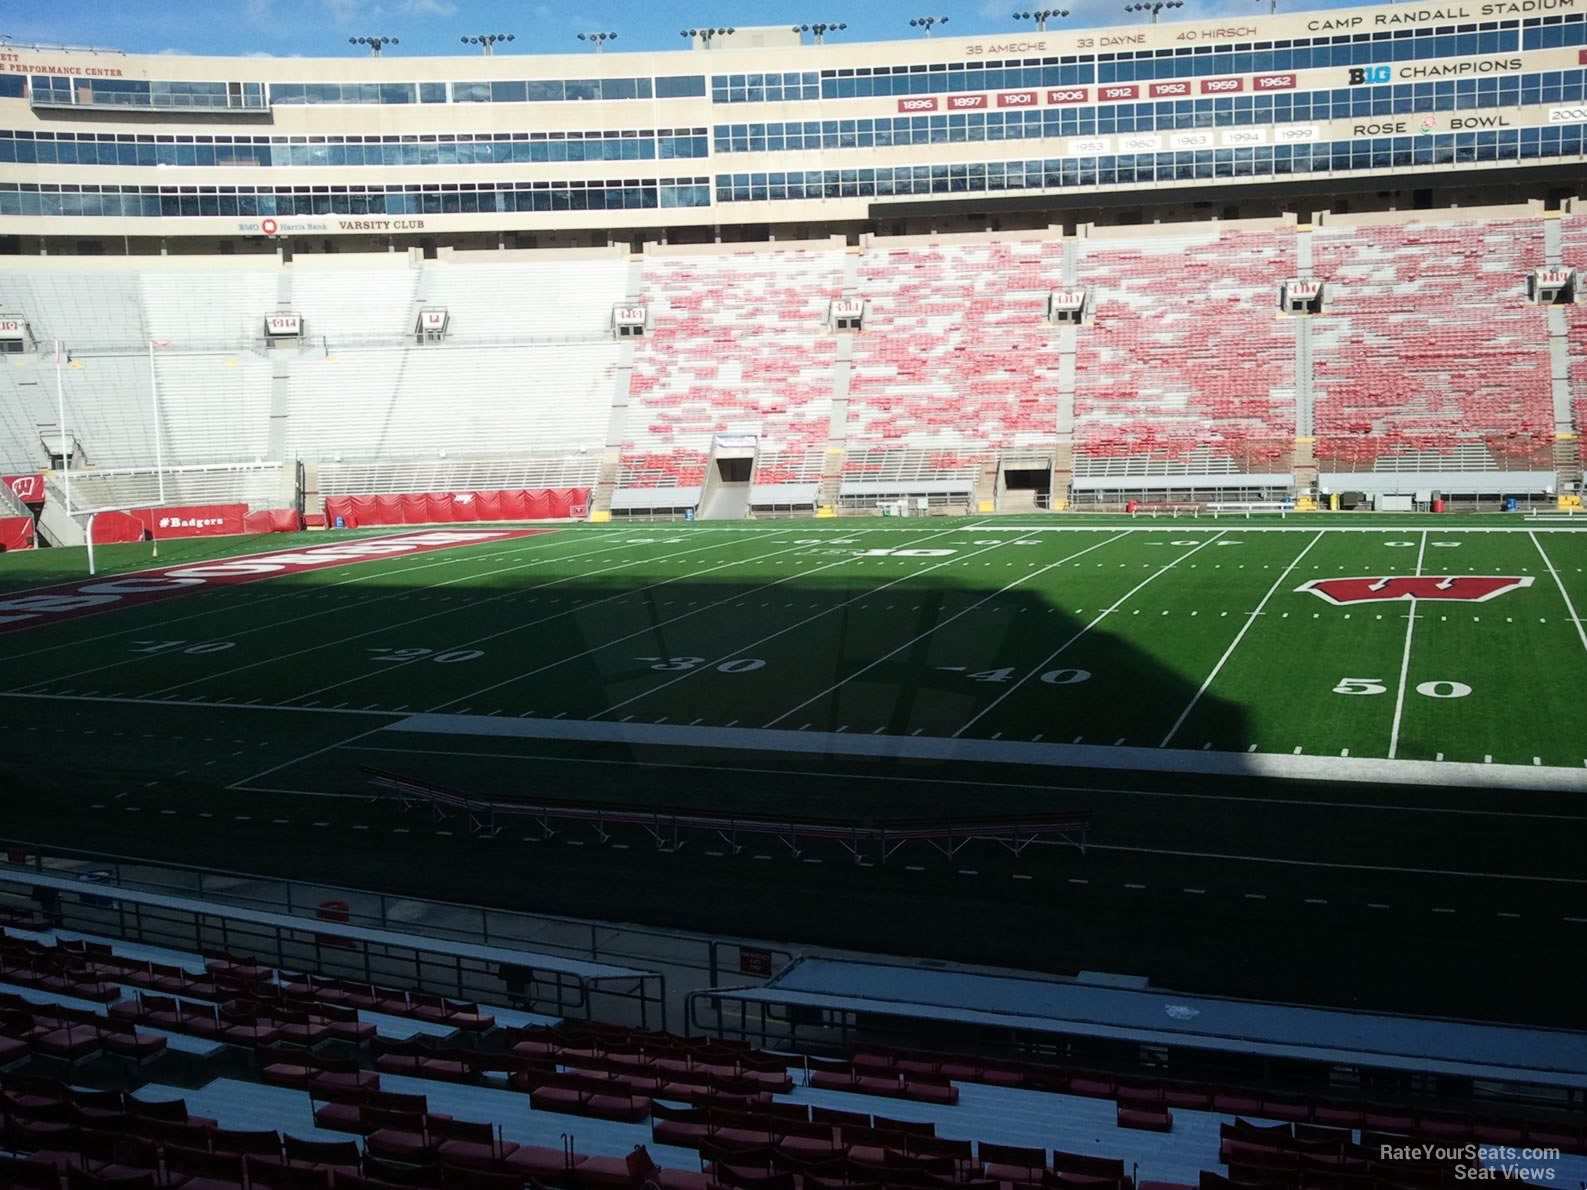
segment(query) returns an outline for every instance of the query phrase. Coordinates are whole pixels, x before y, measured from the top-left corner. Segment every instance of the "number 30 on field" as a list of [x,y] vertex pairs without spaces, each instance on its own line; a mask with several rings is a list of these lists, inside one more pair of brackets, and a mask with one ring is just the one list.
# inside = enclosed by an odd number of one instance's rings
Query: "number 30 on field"
[[[1462,698],[1472,694],[1472,687],[1463,683],[1445,680],[1422,682],[1415,687],[1416,692],[1427,697],[1441,699]],[[1387,687],[1381,677],[1359,678],[1346,677],[1341,679],[1333,689],[1333,693],[1347,695],[1379,695],[1387,692]]]

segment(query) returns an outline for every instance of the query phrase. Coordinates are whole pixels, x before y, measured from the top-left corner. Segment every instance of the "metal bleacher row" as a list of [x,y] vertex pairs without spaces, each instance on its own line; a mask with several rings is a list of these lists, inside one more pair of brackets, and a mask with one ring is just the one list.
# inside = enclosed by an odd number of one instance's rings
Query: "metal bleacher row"
[[[1449,1190],[1485,1164],[1467,1143],[1559,1149],[1554,1178],[1569,1186],[1587,1171],[1587,1139],[1580,1116],[1501,1116],[1124,1077],[1056,1066],[858,1044],[841,1060],[752,1050],[747,1044],[497,1010],[383,987],[279,971],[246,956],[189,954],[64,932],[35,912],[0,909],[0,1187],[185,1186],[192,1190],[289,1187],[552,1187],[681,1190],[950,1190]],[[1407,1159],[1388,1150],[1434,1141],[1441,1152]],[[1488,1180],[1517,1180],[1492,1167]]]
[[[968,488],[996,458],[1069,451],[1076,477],[1201,475],[1227,487],[1242,476],[1293,485],[1300,440],[1323,472],[1549,471],[1554,441],[1569,439],[1587,403],[1582,305],[1566,307],[1566,398],[1555,401],[1547,312],[1528,299],[1527,275],[1550,260],[1587,270],[1587,217],[1448,213],[1308,225],[1273,221],[1019,234],[727,246],[584,250],[438,259],[305,257],[273,268],[219,259],[117,267],[117,261],[13,263],[0,273],[0,311],[26,317],[33,345],[0,368],[0,466],[15,472],[42,468],[57,430],[53,340],[66,343],[65,398],[72,435],[94,471],[148,468],[155,460],[148,345],[151,340],[166,465],[313,464],[326,492],[449,489],[460,467],[517,464],[552,483],[607,484],[639,508],[650,493],[699,494],[715,437],[754,435],[763,502],[812,503],[815,491]],[[1302,320],[1279,313],[1278,285],[1304,273],[1325,283],[1323,312]],[[304,317],[304,341],[272,350],[262,337],[262,317],[285,307]],[[1085,291],[1087,320],[1076,330],[1045,321],[1049,292]],[[828,302],[842,295],[865,303],[861,334],[832,334]],[[639,304],[649,309],[644,337],[613,340],[613,307]],[[420,311],[446,310],[446,337],[420,345],[414,332]]]

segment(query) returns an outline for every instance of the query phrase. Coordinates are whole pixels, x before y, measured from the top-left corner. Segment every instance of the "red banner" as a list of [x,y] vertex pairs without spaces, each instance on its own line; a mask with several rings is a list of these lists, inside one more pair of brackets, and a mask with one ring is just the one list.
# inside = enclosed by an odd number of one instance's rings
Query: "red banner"
[[133,515],[118,511],[101,512],[93,516],[90,528],[93,544],[100,545],[135,543],[145,540],[147,529],[144,523]]
[[249,510],[245,504],[217,504],[219,505],[175,506],[136,510],[131,514],[158,539],[234,535],[245,532],[244,522]]
[[1119,84],[1117,85],[1106,85],[1098,88],[1098,98],[1103,101],[1113,101],[1139,98],[1139,86],[1135,84]]
[[411,525],[582,518],[588,514],[589,488],[568,489],[510,490],[333,497],[325,499],[326,521],[333,526],[340,519],[342,527]]
[[[1087,102],[1089,98],[1089,89],[1085,87],[1074,87],[1070,88],[1049,90],[1047,94],[1047,102],[1051,105],[1056,105]],[[1133,88],[1131,88],[1129,97],[1133,97]]]
[[0,517],[0,552],[34,548],[34,523],[32,517]]
[[932,111],[938,110],[939,100],[935,97],[918,96],[918,97],[901,98],[897,102],[897,110],[902,113]]
[[1243,79],[1237,78],[1220,78],[1216,79],[1202,79],[1200,89],[1203,94],[1231,93],[1243,91],[1244,87]]
[[58,622],[213,587],[242,584],[276,576],[457,547],[508,541],[551,531],[543,529],[448,529],[340,542],[303,549],[292,549],[98,578],[85,578],[69,583],[0,596],[0,632]]
[[42,504],[46,497],[44,476],[38,473],[0,477],[0,483],[7,485],[21,501],[27,504]]
[[997,104],[999,108],[1023,107],[1036,106],[1039,101],[1039,92],[1032,90],[1012,92],[999,93],[997,97]]
[[244,519],[244,533],[255,534],[298,532],[303,529],[303,517],[294,509],[276,509],[249,512]]

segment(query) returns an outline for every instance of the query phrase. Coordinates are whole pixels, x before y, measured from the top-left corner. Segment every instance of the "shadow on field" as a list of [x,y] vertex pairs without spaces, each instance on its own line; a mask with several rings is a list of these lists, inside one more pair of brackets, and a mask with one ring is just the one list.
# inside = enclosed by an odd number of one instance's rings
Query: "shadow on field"
[[[380,580],[259,603],[265,585],[217,589],[75,624],[105,634],[125,615],[146,623],[213,610],[239,640],[270,624],[267,663],[240,669],[255,653],[141,658],[128,668],[148,691],[198,675],[204,706],[4,701],[4,730],[15,746],[0,750],[0,786],[10,790],[4,834],[36,842],[469,903],[759,937],[818,950],[834,947],[1061,972],[1108,970],[1183,989],[1463,1015],[1547,1019],[1569,1011],[1570,983],[1546,994],[1524,975],[1531,937],[1491,941],[1485,965],[1506,976],[1472,981],[1465,919],[1346,910],[1342,903],[1447,904],[1432,878],[1407,876],[1384,892],[1353,867],[1364,838],[1420,868],[1483,868],[1496,827],[1474,818],[1470,834],[1428,831],[1422,818],[1387,836],[1356,792],[1333,806],[1236,777],[1200,778],[909,757],[906,741],[949,737],[966,724],[982,739],[1154,747],[1197,693],[1202,675],[1173,672],[1148,650],[1174,646],[1176,626],[1145,615],[1128,626],[1146,649],[1090,622],[1140,577],[1058,571],[1064,606],[1018,587],[994,598],[956,575],[913,577],[884,567],[839,581],[679,579],[649,590],[591,579],[532,590],[474,589],[449,597]],[[860,865],[829,845],[794,858],[766,839],[738,851],[697,838],[680,853],[659,852],[642,832],[614,833],[621,850],[588,838],[539,841],[517,820],[489,841],[471,837],[464,822],[369,802],[364,765],[497,800],[546,798],[863,821],[1072,810],[1093,815],[1090,850],[1051,847],[1014,857],[993,843],[974,844],[950,859],[915,852],[903,863]],[[573,725],[585,722],[696,726],[697,745],[378,731],[393,720],[353,713],[366,704]],[[1208,693],[1196,713],[1237,761],[1248,741],[1245,710]],[[734,721],[739,728],[779,727],[809,741],[798,752],[734,749],[709,733]],[[1232,860],[1283,845],[1335,863],[1277,870]],[[347,701],[344,713],[247,710],[236,704],[288,705],[333,682],[320,707]],[[838,753],[821,733],[892,741],[879,757]],[[403,662],[373,662],[371,650],[421,647],[428,652]],[[29,643],[26,631],[0,636],[0,673],[10,652]],[[438,664],[436,658],[478,649],[478,658]]]

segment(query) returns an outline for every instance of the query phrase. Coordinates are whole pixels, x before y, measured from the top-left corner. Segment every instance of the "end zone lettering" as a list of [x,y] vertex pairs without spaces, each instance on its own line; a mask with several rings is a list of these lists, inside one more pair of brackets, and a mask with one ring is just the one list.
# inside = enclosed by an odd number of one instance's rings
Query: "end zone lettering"
[[304,549],[243,556],[200,565],[169,567],[83,581],[0,597],[0,633],[59,622],[128,605],[153,601],[208,587],[236,585],[272,576],[493,541],[510,540],[550,532],[542,529],[459,530],[450,529],[358,540]]

